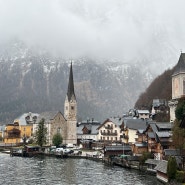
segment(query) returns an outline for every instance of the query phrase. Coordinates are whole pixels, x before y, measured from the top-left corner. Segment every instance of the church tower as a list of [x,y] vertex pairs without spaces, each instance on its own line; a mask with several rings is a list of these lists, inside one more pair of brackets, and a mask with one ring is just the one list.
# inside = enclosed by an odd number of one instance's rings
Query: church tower
[[169,101],[170,113],[170,118],[173,122],[175,119],[175,110],[178,103],[178,99],[184,96],[185,96],[185,53],[181,53],[179,60],[177,64],[174,69],[174,71],[172,75],[172,99],[173,100]]
[[74,89],[73,72],[72,68],[72,64],[71,62],[70,70],[68,86],[68,89],[64,105],[64,116],[67,121],[67,134],[66,143],[69,144],[77,144],[77,135],[76,131],[77,115],[77,103],[75,94]]

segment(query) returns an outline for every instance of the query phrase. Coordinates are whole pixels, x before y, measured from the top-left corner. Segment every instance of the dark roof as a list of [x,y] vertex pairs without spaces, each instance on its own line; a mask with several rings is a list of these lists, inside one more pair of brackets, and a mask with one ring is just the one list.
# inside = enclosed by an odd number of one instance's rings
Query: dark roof
[[160,163],[160,160],[150,159],[148,159],[144,162],[147,164],[152,164],[156,165]]
[[117,118],[109,118],[104,121],[98,128],[99,129],[104,126],[107,122],[111,122],[116,125],[119,126],[123,123],[123,118],[115,117]]
[[181,53],[179,60],[176,66],[175,67],[174,72],[172,76],[174,76],[180,73],[185,73],[185,53]]
[[180,150],[174,149],[164,149],[164,152],[165,156],[179,156],[180,154]]
[[155,170],[159,171],[166,174],[167,172],[167,165],[168,161],[162,160],[160,160],[160,161],[155,168]]
[[152,139],[156,138],[154,132],[148,132],[148,137],[150,138],[154,138]]
[[156,132],[157,136],[160,138],[169,138],[171,135],[171,133],[167,131],[163,131],[165,132]]
[[172,127],[172,123],[168,122],[162,122],[164,123],[159,122],[161,123],[156,123],[156,127],[157,126],[159,130],[171,130],[173,126]]
[[99,124],[88,124],[90,125],[86,124],[80,124],[77,128],[77,134],[82,135],[83,133],[83,128],[85,127],[92,132],[91,133],[87,135],[91,135],[98,134],[98,132],[97,128],[99,127]]
[[37,123],[38,123],[42,120],[40,119],[44,119],[45,120],[45,124],[46,123],[50,122],[50,120],[53,120],[55,116],[60,112],[58,111],[47,111],[49,112],[44,112],[40,114],[36,122]]
[[128,145],[123,145],[125,146],[121,145],[116,145],[114,146],[105,146],[106,151],[117,151],[124,150],[131,151],[131,147]]
[[134,145],[138,147],[147,147],[149,145],[145,142],[141,143],[135,143]]
[[69,78],[68,89],[67,93],[68,101],[72,100],[76,100],[76,98],[74,90],[74,86],[73,75],[72,64],[71,62],[70,71]]
[[140,119],[125,119],[124,122],[126,128],[137,130],[145,130],[147,126],[147,124],[146,120]]

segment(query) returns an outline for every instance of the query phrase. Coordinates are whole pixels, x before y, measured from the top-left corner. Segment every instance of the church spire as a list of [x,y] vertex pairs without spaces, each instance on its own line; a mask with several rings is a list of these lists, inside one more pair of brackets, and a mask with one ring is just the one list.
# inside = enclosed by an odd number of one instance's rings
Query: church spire
[[72,63],[71,61],[70,71],[69,78],[68,89],[67,93],[68,101],[75,100],[76,100],[74,89],[73,73],[72,67]]

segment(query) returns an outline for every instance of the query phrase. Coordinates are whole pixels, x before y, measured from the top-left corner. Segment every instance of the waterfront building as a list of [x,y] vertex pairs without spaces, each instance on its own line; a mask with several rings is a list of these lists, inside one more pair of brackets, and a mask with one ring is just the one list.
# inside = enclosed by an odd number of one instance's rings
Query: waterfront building
[[137,119],[130,117],[127,117],[123,118],[123,142],[125,143],[134,144],[138,137],[138,129],[141,132],[145,130],[147,127],[147,121],[144,119]]
[[123,129],[122,131],[123,123],[123,118],[110,118],[106,119],[97,129],[98,129],[98,139],[99,141],[104,143],[106,144],[122,142],[123,140]]
[[82,144],[84,148],[91,148],[91,146],[93,142],[97,142],[98,140],[98,132],[97,128],[99,127],[101,123],[97,121],[96,121],[93,119],[89,120],[89,119],[85,121],[83,121],[80,123],[78,123],[77,128],[77,142],[78,144]]
[[27,142],[32,138],[33,134],[33,125],[36,121],[39,114],[35,113],[34,113],[28,112],[30,113],[25,113],[20,116],[14,120],[13,124],[7,124],[4,131],[4,143],[7,144],[7,143],[16,144],[20,143]]
[[179,99],[185,96],[185,53],[181,53],[179,60],[176,66],[175,67],[174,71],[172,75],[172,98],[168,103],[168,104],[170,108],[170,120],[173,121],[175,120],[175,110]]
[[63,140],[63,144],[77,144],[77,136],[76,132],[77,118],[77,103],[75,94],[74,89],[73,72],[72,67],[72,63],[71,63],[69,76],[68,89],[66,97],[64,104],[64,115],[59,111],[50,111],[41,113],[38,118],[36,124],[33,125],[33,129],[34,133],[36,132],[38,124],[41,119],[45,119],[45,126],[47,129],[47,137],[48,145],[52,145],[52,139],[55,134],[60,133],[62,136]]

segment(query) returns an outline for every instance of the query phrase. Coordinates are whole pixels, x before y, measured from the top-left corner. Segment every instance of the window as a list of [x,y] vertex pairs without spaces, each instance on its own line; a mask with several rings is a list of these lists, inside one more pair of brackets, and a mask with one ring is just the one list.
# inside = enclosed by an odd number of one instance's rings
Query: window
[[68,110],[68,106],[66,106],[66,110]]
[[74,110],[74,106],[71,106],[71,110]]
[[60,126],[57,130],[57,133],[61,133],[61,129]]

